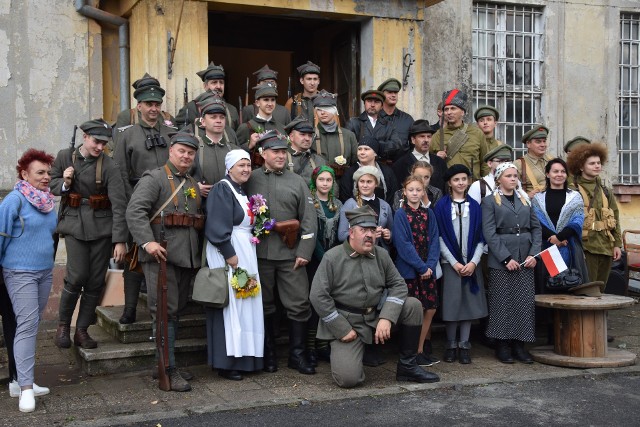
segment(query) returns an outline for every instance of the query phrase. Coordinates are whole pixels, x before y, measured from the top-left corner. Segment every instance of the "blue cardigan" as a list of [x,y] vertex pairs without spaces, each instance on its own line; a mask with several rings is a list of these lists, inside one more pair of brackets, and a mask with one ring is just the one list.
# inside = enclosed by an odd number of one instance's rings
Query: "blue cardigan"
[[[48,213],[42,213],[32,206],[22,194],[15,190],[6,196],[0,205],[0,231],[13,236],[19,235],[21,228],[18,216],[23,216],[25,225],[23,234],[18,238],[11,239],[0,235],[0,264],[4,268],[16,270],[39,271],[53,268],[54,262],[53,234],[56,228],[57,216],[55,209]],[[20,200],[22,200],[22,206],[19,213]]]
[[432,209],[427,208],[428,214],[428,221],[429,247],[427,261],[422,260],[416,251],[410,225],[404,208],[401,208],[396,211],[394,218],[392,236],[393,243],[397,251],[397,256],[395,261],[396,267],[404,279],[414,279],[418,276],[424,274],[430,267],[435,278],[437,264],[440,256],[440,252],[439,233],[435,215]]

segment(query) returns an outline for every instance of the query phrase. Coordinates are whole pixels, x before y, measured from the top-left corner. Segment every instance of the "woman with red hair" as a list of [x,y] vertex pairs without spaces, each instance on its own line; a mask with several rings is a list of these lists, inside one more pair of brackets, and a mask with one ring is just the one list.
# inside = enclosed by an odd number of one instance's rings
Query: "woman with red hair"
[[52,283],[52,275],[54,260],[53,234],[56,226],[56,217],[54,197],[49,191],[50,171],[54,158],[43,151],[29,149],[18,161],[17,170],[19,179],[14,188],[5,198],[0,205],[0,263],[8,294],[15,314],[16,328],[13,346],[19,391],[19,411],[30,412],[35,409],[35,394],[47,394],[50,390],[34,385],[34,375],[36,340],[40,316],[47,303]]

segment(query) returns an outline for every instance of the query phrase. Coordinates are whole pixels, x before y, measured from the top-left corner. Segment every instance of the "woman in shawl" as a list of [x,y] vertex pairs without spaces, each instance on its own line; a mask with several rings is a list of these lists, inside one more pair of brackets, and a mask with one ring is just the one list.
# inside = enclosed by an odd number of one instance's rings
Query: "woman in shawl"
[[[449,192],[437,203],[435,209],[440,233],[440,241],[443,276],[441,315],[446,327],[447,343],[443,361],[451,363],[457,360],[462,364],[471,364],[470,350],[471,346],[469,340],[472,321],[487,316],[487,307],[480,261],[483,252],[482,225],[482,212],[479,204],[467,194],[471,173],[466,166],[458,164],[449,168],[443,178],[448,182]],[[455,339],[459,328],[459,340]]]

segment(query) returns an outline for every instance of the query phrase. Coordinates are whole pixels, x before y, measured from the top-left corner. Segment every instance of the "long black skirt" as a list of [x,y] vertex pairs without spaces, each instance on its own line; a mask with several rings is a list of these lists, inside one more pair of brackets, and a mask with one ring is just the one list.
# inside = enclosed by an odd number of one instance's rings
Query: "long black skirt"
[[263,358],[250,356],[238,357],[227,356],[226,347],[223,309],[218,309],[206,308],[207,352],[208,350],[208,365],[217,369],[234,370],[248,372],[257,371],[263,369]]

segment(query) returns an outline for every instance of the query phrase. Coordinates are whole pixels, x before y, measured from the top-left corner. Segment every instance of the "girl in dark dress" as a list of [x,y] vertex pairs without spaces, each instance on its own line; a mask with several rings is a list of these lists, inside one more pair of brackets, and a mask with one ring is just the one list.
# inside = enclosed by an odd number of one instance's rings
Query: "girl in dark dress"
[[395,212],[392,236],[394,245],[397,251],[396,266],[398,270],[407,283],[408,295],[417,298],[422,304],[424,312],[422,329],[418,348],[417,363],[422,366],[430,366],[439,361],[424,353],[424,342],[427,336],[438,305],[436,282],[436,272],[440,250],[438,229],[433,210],[422,205],[421,201],[424,194],[424,185],[421,177],[413,175],[408,177],[403,184],[404,197],[405,203]]

